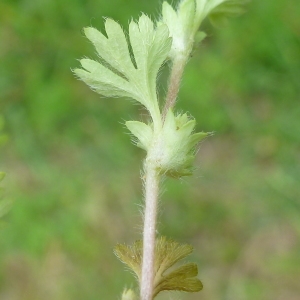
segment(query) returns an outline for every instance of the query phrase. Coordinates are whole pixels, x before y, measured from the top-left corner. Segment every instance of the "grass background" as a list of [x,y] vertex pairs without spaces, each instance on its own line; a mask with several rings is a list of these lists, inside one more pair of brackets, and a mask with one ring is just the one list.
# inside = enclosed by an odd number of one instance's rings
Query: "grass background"
[[[140,174],[144,153],[132,145],[123,120],[141,120],[142,108],[122,99],[102,99],[72,75],[71,70],[79,65],[77,59],[84,56],[95,57],[93,46],[83,37],[82,28],[90,25],[103,29],[103,15],[116,19],[126,28],[130,19],[138,17],[141,11],[154,16],[158,15],[161,1],[83,0],[1,0],[0,5],[0,111],[6,124],[3,130],[10,138],[1,150],[0,169],[8,174],[2,185],[5,189],[5,200],[13,202],[10,211],[0,219],[0,300],[75,300],[118,299],[124,285],[134,286],[133,278],[111,252],[117,242],[131,243],[140,237],[141,228],[140,205],[142,201]],[[253,0],[248,6],[245,16],[231,20],[226,28],[216,29],[205,23],[203,27],[208,36],[187,67],[178,102],[178,110],[189,111],[198,121],[198,130],[214,131],[215,135],[203,143],[197,156],[195,176],[180,181],[166,180],[161,202],[159,232],[179,241],[194,244],[195,251],[191,258],[198,263],[200,276],[205,289],[199,294],[163,293],[158,299],[257,300],[300,300],[300,191],[299,187],[300,169],[300,80],[300,6],[297,0]]]

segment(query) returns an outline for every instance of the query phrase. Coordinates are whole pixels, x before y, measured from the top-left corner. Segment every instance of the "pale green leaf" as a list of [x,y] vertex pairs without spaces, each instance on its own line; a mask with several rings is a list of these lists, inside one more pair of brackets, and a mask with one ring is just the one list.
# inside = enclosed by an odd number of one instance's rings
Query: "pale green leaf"
[[[177,134],[176,133],[176,120],[173,112],[172,109],[170,109],[167,114],[165,120],[163,128],[163,130],[165,138],[167,138],[167,137],[171,140],[176,139]],[[174,144],[173,145],[174,147]]]
[[184,29],[191,29],[193,25],[195,16],[196,8],[195,0],[188,0],[180,2],[178,9],[178,14],[181,25]]
[[189,136],[191,134],[195,127],[196,123],[195,119],[193,119],[186,122],[186,123],[179,128],[179,132],[184,136]]
[[137,300],[137,296],[136,295],[132,289],[125,289],[122,294],[122,296],[121,300]]
[[159,142],[162,147],[158,157],[156,159],[159,165],[161,173],[171,177],[178,178],[183,176],[192,175],[192,159],[196,151],[195,147],[199,141],[203,139],[208,134],[202,133],[192,134],[196,124],[195,119],[189,119],[186,114],[175,116],[171,109],[167,113],[159,139]]
[[120,96],[131,97],[135,95],[135,91],[129,83],[129,82],[124,79],[105,67],[101,64],[95,61],[87,59],[80,60],[82,67],[86,70],[80,69],[75,69],[74,72],[94,90],[108,97],[116,97]]
[[198,143],[204,139],[209,136],[209,133],[201,132],[197,132],[199,133],[195,133],[190,136],[188,142],[188,147],[191,149],[197,145]]
[[[128,77],[132,71],[136,70],[135,69],[130,56],[127,40],[121,27],[118,23],[111,19],[107,19],[105,23],[105,29],[108,37],[109,37],[108,41],[109,41],[108,47],[110,47],[105,51],[109,50],[111,51],[111,55],[113,55],[113,59],[114,67],[123,74]],[[112,62],[111,59],[108,63]],[[101,57],[101,53],[100,54]]]
[[166,24],[170,24],[175,23],[174,26],[175,25],[179,26],[176,23],[178,21],[178,17],[176,11],[174,9],[168,2],[164,1],[162,7],[162,14],[163,18],[166,23]]
[[172,60],[187,60],[191,53],[198,45],[200,39],[203,40],[203,35],[199,36],[196,36],[201,24],[206,17],[210,16],[212,20],[216,21],[218,19],[230,17],[239,14],[243,11],[243,5],[249,0],[182,0],[176,9],[172,9],[174,8],[166,2],[163,2],[162,9],[162,22],[168,25],[170,34],[173,39],[172,47],[169,56]]
[[149,74],[148,72],[149,80],[150,90],[156,92],[156,81],[158,72],[160,68],[166,59],[170,50],[172,42],[172,40],[169,36],[169,32],[168,28],[164,23],[163,25],[159,25],[156,31],[156,34],[154,38],[152,46],[149,49],[149,53],[148,66]]
[[[163,24],[158,25],[156,29],[151,19],[145,15],[141,15],[138,22],[131,21],[129,27],[129,42],[127,39],[120,25],[116,22],[110,19],[105,20],[105,29],[107,37],[96,29],[87,27],[84,31],[87,37],[94,45],[100,58],[98,62],[87,59],[80,60],[83,68],[74,70],[76,75],[90,86],[94,90],[100,94],[109,97],[129,97],[134,99],[142,104],[147,108],[155,122],[160,122],[160,117],[156,86],[156,82],[159,69],[167,57],[172,43],[167,26]],[[129,49],[133,49],[131,54]]]
[[186,123],[190,120],[189,119],[187,113],[183,113],[185,114],[179,114],[176,116],[175,117],[177,127],[181,127]]
[[150,101],[156,101],[156,80],[159,69],[165,60],[169,53],[172,41],[169,37],[169,32],[167,26],[163,24],[159,25],[155,32],[151,19],[144,15],[142,15],[137,23],[132,21],[129,26],[129,36],[137,68],[137,74],[134,79],[134,83],[139,89],[143,97],[150,99]]
[[184,55],[184,53],[189,52],[192,46],[193,42],[193,26],[195,19],[195,0],[186,0],[181,2],[176,10],[172,6],[166,2],[163,2],[162,11],[162,22],[166,24],[169,28],[170,34],[173,40],[171,50],[169,54],[170,58],[174,60],[177,55]]
[[126,126],[130,131],[138,140],[137,146],[147,151],[151,143],[153,135],[153,131],[152,128],[144,123],[136,121],[127,121],[125,124]]
[[250,1],[246,0],[196,0],[197,5],[196,12],[196,22],[195,24],[198,28],[205,17],[209,16],[213,21],[217,19],[221,20],[222,19],[224,20],[225,18],[235,16],[240,14],[244,11],[243,6]]
[[90,27],[83,29],[86,36],[94,45],[100,57],[105,61],[113,68],[125,74],[126,70],[129,72],[133,70],[134,67],[131,60],[129,53],[128,45],[123,31],[120,25],[116,22],[108,18],[105,23],[105,27],[107,31],[108,39],[100,32],[97,29]]

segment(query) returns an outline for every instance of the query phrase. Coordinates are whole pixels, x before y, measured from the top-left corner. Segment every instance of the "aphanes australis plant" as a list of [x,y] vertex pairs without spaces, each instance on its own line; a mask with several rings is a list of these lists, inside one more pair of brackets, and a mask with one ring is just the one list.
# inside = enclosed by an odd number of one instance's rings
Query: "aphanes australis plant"
[[[131,20],[127,34],[116,21],[109,18],[105,19],[105,34],[90,26],[84,29],[85,34],[95,47],[99,57],[97,61],[85,58],[80,60],[82,68],[75,69],[73,73],[98,93],[106,97],[121,97],[134,99],[146,108],[149,114],[148,122],[132,121],[127,121],[125,125],[134,137],[134,144],[147,152],[143,167],[144,193],[144,226],[142,239],[129,246],[122,244],[116,245],[115,254],[123,262],[135,273],[139,286],[139,296],[141,300],[152,300],[159,292],[167,290],[176,290],[190,292],[199,292],[203,287],[201,281],[197,278],[198,270],[195,263],[187,263],[169,271],[170,267],[191,253],[193,249],[190,245],[183,245],[165,237],[157,236],[156,232],[158,195],[162,178],[171,177],[178,179],[192,174],[193,164],[197,146],[210,133],[200,132],[194,132],[196,121],[189,114],[176,112],[175,105],[184,69],[193,52],[205,37],[205,33],[199,29],[202,22],[208,16],[213,23],[222,25],[228,16],[234,16],[243,12],[243,6],[246,0],[181,0],[175,9],[168,2],[163,2],[161,15],[156,22],[143,13],[137,21]],[[158,72],[166,61],[170,67],[168,84],[164,102],[160,100],[157,85]],[[122,300],[129,300],[138,299],[137,292],[131,289],[123,291]]]

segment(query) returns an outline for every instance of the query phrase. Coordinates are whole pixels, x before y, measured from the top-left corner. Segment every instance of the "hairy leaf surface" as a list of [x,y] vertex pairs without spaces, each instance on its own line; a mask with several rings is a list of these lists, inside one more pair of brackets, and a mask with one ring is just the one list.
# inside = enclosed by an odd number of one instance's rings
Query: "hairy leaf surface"
[[95,47],[99,56],[99,62],[89,59],[81,59],[82,69],[74,69],[75,74],[98,93],[108,97],[127,97],[132,98],[144,105],[148,110],[155,121],[159,118],[159,110],[156,87],[156,81],[159,69],[167,58],[172,42],[169,36],[169,30],[165,24],[160,24],[156,28],[150,18],[143,14],[137,22],[131,21],[129,25],[129,42],[122,28],[115,20],[107,19],[105,23],[105,29],[107,37],[95,28],[88,27],[84,29],[85,34]]

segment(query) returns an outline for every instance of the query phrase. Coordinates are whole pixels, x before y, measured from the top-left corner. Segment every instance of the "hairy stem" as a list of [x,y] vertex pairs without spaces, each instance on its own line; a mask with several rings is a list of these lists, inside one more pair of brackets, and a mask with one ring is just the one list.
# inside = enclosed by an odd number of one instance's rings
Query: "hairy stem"
[[181,56],[176,58],[175,58],[173,62],[170,74],[169,82],[167,94],[162,116],[163,120],[165,119],[166,115],[170,108],[173,108],[176,102],[177,96],[179,91],[181,80],[186,62],[186,58]]
[[157,170],[146,160],[145,171],[145,205],[144,220],[143,243],[143,254],[142,271],[140,292],[141,300],[152,300],[153,298],[154,265],[155,260],[155,246],[156,224],[157,206],[159,187],[159,175]]
[[[143,252],[142,271],[140,289],[140,296],[141,300],[153,300],[154,265],[155,261],[155,241],[156,229],[157,205],[159,190],[159,175],[157,170],[154,165],[150,161],[146,159],[145,168],[145,203],[144,220],[143,243]],[[168,90],[165,105],[162,116],[162,120],[163,122],[169,109],[175,105],[177,96],[178,93],[183,72],[187,60],[185,56],[181,56],[176,59],[174,59],[170,75]]]

